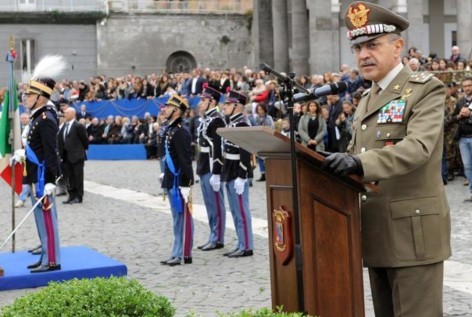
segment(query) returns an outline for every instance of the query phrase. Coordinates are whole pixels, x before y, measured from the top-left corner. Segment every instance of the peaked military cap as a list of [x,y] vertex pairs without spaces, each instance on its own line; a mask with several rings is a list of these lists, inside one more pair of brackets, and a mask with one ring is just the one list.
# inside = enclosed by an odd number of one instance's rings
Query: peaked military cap
[[173,94],[169,99],[167,102],[167,105],[174,106],[181,109],[183,111],[181,112],[185,112],[189,109],[189,105],[187,99],[176,94]]
[[45,97],[49,99],[53,91],[56,82],[53,79],[49,78],[44,78],[36,80],[31,80],[25,92],[27,94],[37,94]]
[[203,91],[202,93],[202,97],[205,98],[211,98],[217,101],[217,103],[219,102],[222,94],[220,92],[213,88],[209,86],[206,86]]
[[247,102],[247,97],[244,95],[232,90],[230,90],[227,95],[225,99],[225,103],[239,103],[243,105],[245,105]]
[[361,1],[357,1],[350,4],[345,13],[345,23],[348,29],[347,36],[351,43],[351,45],[362,43],[386,34],[394,33],[399,34],[408,28],[409,22],[404,18],[394,12],[383,7],[372,3]]

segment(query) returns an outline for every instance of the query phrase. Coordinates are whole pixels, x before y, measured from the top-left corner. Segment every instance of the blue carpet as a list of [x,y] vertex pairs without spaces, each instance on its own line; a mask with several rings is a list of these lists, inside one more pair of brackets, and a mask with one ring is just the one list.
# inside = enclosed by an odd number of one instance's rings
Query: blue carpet
[[86,155],[89,160],[146,160],[146,152],[144,144],[109,144],[105,145],[90,145]]
[[78,278],[78,279],[85,278],[119,276],[127,275],[127,268],[124,264],[84,246],[61,247],[61,271],[56,271],[32,274],[26,267],[31,264],[39,261],[39,255],[33,255],[26,251],[22,251],[14,253],[0,253],[0,265],[4,270],[5,274],[0,279],[0,290],[8,290],[26,288],[32,288],[46,285],[52,281],[63,281]]

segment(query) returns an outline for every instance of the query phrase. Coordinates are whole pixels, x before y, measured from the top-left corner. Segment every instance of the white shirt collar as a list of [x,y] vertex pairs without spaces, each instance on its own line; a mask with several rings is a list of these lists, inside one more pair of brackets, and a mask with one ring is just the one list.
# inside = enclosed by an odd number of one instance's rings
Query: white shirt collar
[[384,91],[399,73],[400,73],[404,66],[400,61],[399,64],[392,69],[386,76],[376,83],[379,85],[383,92],[383,89]]

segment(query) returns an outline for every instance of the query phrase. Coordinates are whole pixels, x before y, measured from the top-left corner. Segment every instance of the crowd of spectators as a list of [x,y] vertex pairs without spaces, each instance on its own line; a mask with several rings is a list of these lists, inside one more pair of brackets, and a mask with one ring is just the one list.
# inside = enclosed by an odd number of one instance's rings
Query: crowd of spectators
[[[177,93],[186,97],[199,96],[206,84],[225,94],[229,88],[248,95],[250,102],[246,107],[246,113],[252,124],[270,126],[289,136],[290,125],[287,110],[283,103],[283,91],[275,78],[264,71],[254,71],[246,67],[240,70],[233,69],[217,70],[196,68],[189,73],[161,74],[152,74],[145,76],[128,75],[115,78],[100,76],[90,78],[88,82],[63,80],[57,83],[51,100],[61,107],[71,104],[79,105],[85,101],[99,101],[104,100],[152,98],[167,96]],[[370,87],[370,82],[364,81],[357,70],[343,64],[338,72],[326,72],[322,74],[302,75],[295,78],[297,84],[309,90],[342,80],[347,83],[347,90],[341,94],[323,97],[308,103],[294,104],[294,128],[297,140],[307,146],[318,150],[323,149],[327,151],[346,151],[352,132],[352,120],[357,106],[364,90]],[[163,119],[146,113],[143,118],[136,117],[109,116],[105,118],[93,118],[83,104],[77,112],[77,119],[87,126],[90,144],[144,144],[151,149],[148,153],[149,158],[153,158],[159,125]],[[438,58],[434,53],[425,58],[418,49],[411,47],[402,61],[415,71],[431,71],[452,90],[448,93],[458,100],[461,95],[460,82],[465,73],[472,69],[472,62],[461,58],[459,46],[452,46],[450,58]],[[192,135],[195,144],[199,119],[198,106],[189,111],[184,121]],[[19,97],[27,86],[19,84]],[[264,162],[259,162],[262,171]]]

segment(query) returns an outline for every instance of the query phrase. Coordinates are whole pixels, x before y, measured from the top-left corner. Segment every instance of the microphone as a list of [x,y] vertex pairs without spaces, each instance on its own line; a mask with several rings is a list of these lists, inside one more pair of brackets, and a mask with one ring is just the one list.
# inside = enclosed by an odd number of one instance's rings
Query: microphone
[[278,72],[265,63],[261,63],[259,68],[267,73],[271,73],[281,81],[285,83],[290,82],[301,91],[308,94],[310,92],[302,86],[298,84],[291,78],[283,74]]
[[332,83],[315,89],[310,93],[309,94],[301,93],[295,94],[293,100],[295,103],[304,102],[310,101],[318,98],[324,96],[338,94],[343,92],[347,89],[347,85],[346,82],[340,81],[341,82]]

